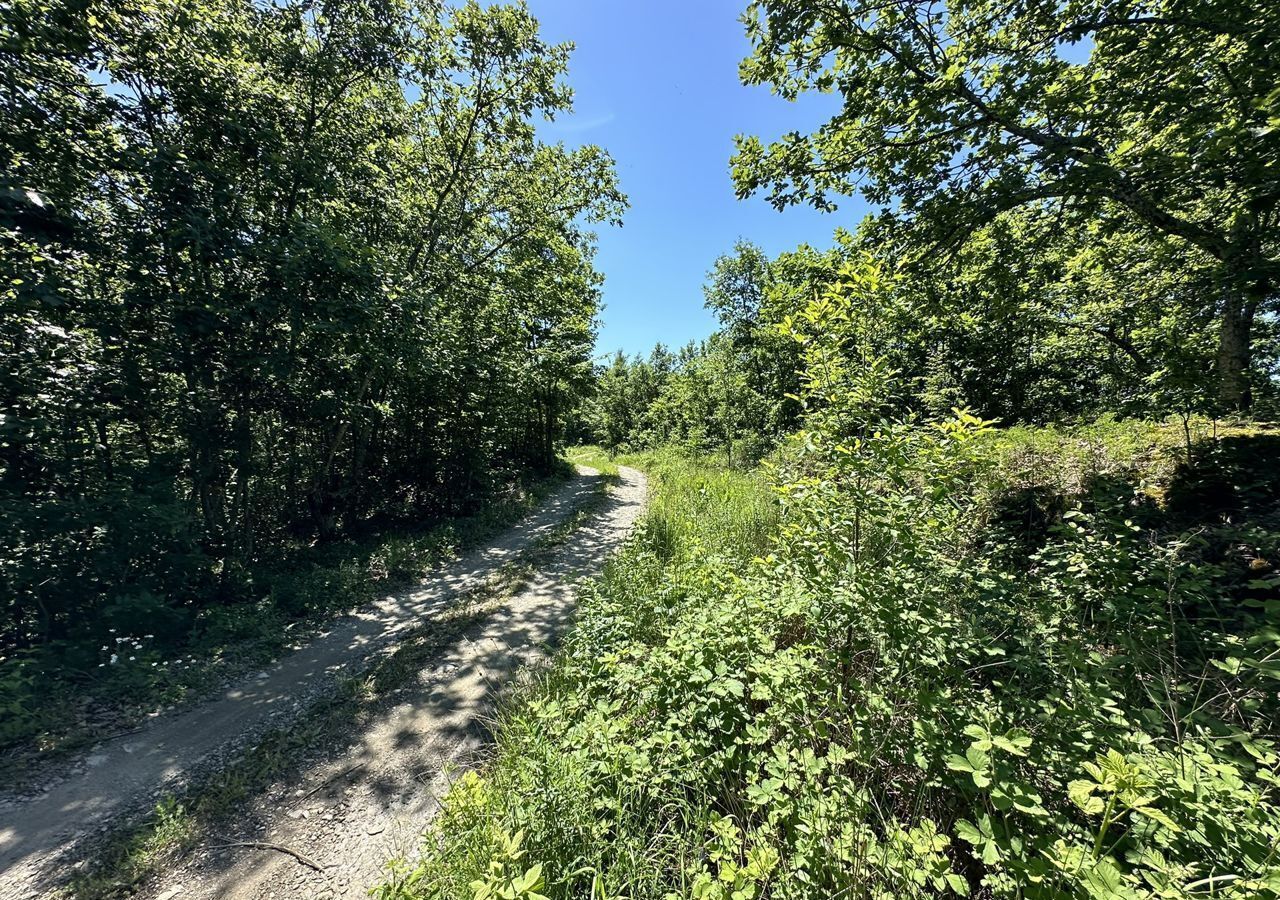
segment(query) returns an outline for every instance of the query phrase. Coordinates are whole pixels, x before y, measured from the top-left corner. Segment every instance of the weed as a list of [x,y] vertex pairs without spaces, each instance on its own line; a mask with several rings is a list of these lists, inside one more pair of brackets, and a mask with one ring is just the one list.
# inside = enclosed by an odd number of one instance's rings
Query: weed
[[[666,453],[651,457],[653,498],[636,535],[582,602],[576,628],[552,668],[503,708],[488,770],[459,783],[426,835],[423,862],[384,885],[383,898],[476,898],[497,878],[538,866],[539,892],[551,898],[865,898],[965,895],[1006,898],[1260,898],[1280,896],[1280,756],[1277,752],[1280,528],[1265,512],[1277,476],[1258,465],[1267,453],[1236,453],[1250,490],[1244,499],[1213,486],[1215,504],[1178,504],[1179,485],[1202,486],[1186,469],[1220,453],[1202,442],[1186,453],[1182,424],[1102,422],[1077,429],[995,429],[962,411],[931,422],[898,416],[887,403],[895,374],[857,338],[875,311],[884,274],[855,267],[789,324],[805,352],[807,421],[766,479]],[[522,834],[520,866],[503,863],[505,841]],[[1018,515],[1023,497],[1035,502],[1035,515]]]

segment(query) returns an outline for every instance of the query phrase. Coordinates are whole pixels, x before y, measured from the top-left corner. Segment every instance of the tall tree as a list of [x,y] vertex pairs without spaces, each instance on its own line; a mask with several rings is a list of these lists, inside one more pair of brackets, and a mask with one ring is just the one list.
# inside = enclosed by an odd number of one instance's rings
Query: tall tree
[[1134,225],[1184,241],[1217,262],[1205,295],[1218,320],[1217,372],[1221,404],[1236,410],[1250,405],[1251,334],[1260,312],[1275,307],[1280,276],[1280,131],[1273,127],[1275,86],[1280,80],[1280,7],[1268,0],[1095,0],[1009,4],[993,0],[757,0],[745,17],[755,53],[741,67],[746,83],[770,83],[786,98],[807,90],[839,92],[844,106],[832,120],[811,135],[791,134],[767,147],[756,137],[741,138],[733,170],[740,196],[764,189],[779,207],[800,201],[831,209],[834,195],[861,191],[891,219],[909,225],[923,255],[956,246],[1004,211],[1034,204],[1090,210],[1106,202],[1124,211]]
[[534,120],[569,110],[568,46],[547,44],[525,5],[396,0],[195,0],[14,0],[0,17],[0,522],[0,640],[19,644],[55,640],[99,627],[110,610],[148,596],[174,610],[252,594],[252,572],[301,537],[332,539],[370,519],[419,518],[466,510],[521,469],[548,464],[568,410],[587,386],[599,300],[590,226],[617,221],[625,204],[608,155],[598,147],[568,148],[538,140]]
[[794,399],[799,387],[797,374],[800,362],[794,342],[777,329],[779,297],[787,290],[775,273],[772,262],[760,247],[748,241],[738,240],[733,253],[721,256],[715,261],[703,289],[706,306],[714,311],[721,324],[724,343],[716,352],[731,352],[737,357],[733,368],[741,371],[743,389],[737,401],[742,407],[742,427],[768,440],[776,440],[795,426],[800,409]]

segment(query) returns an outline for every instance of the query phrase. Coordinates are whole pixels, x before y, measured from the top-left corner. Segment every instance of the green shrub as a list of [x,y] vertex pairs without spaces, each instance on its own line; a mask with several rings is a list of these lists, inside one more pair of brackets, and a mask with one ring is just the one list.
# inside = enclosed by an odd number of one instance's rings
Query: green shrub
[[[1245,554],[1237,521],[1201,522],[1188,533],[1161,502],[1176,479],[1180,433],[1149,423],[1104,422],[1083,429],[997,432],[963,411],[931,423],[898,418],[883,402],[895,373],[858,351],[888,279],[858,268],[790,324],[805,352],[808,418],[774,473],[776,506],[759,480],[668,457],[656,461],[652,507],[633,540],[584,598],[576,627],[552,669],[502,710],[494,760],[481,777],[467,776],[429,832],[422,865],[401,871],[382,888],[384,897],[476,898],[497,871],[536,871],[548,898],[886,898],[959,895],[1010,898],[1251,898],[1280,896],[1280,758],[1276,751],[1280,654],[1280,583],[1271,567],[1277,533],[1256,522]],[[1045,512],[1020,535],[1017,516],[1002,516],[1001,498],[1028,490]],[[1243,581],[1220,546],[1247,560],[1254,577]],[[513,869],[503,855],[515,834],[525,855]],[[1230,540],[1204,539],[1223,527]]]

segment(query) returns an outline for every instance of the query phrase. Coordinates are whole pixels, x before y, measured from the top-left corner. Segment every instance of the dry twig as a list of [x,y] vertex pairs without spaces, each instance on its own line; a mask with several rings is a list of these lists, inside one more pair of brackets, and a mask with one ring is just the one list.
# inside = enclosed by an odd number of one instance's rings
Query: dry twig
[[323,872],[324,866],[297,850],[281,844],[261,841],[239,841],[219,836],[226,843],[210,849],[245,848],[271,850],[290,855],[303,864],[318,872]]

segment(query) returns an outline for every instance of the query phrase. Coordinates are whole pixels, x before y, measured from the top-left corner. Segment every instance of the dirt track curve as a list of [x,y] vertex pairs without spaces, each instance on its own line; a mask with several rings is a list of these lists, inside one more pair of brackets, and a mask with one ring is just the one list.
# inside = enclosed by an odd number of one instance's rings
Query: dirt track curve
[[[411,856],[445,782],[444,767],[471,755],[483,742],[482,720],[492,707],[494,693],[520,665],[538,658],[570,621],[575,583],[597,572],[626,536],[644,506],[646,486],[643,474],[623,468],[604,505],[544,560],[536,574],[491,614],[471,626],[396,693],[395,700],[344,748],[309,765],[300,781],[274,787],[237,816],[233,833],[211,837],[139,894],[161,898],[364,898],[392,856]],[[265,733],[298,719],[340,679],[364,670],[423,622],[527,553],[596,493],[601,475],[586,468],[539,509],[492,544],[465,557],[408,592],[391,596],[348,618],[216,700],[154,722],[143,731],[95,747],[73,774],[37,798],[0,809],[0,898],[34,898],[52,890],[88,841],[148,810],[163,793],[176,791],[227,762]],[[298,852],[318,870],[279,850],[224,845],[253,842],[277,844]]]

